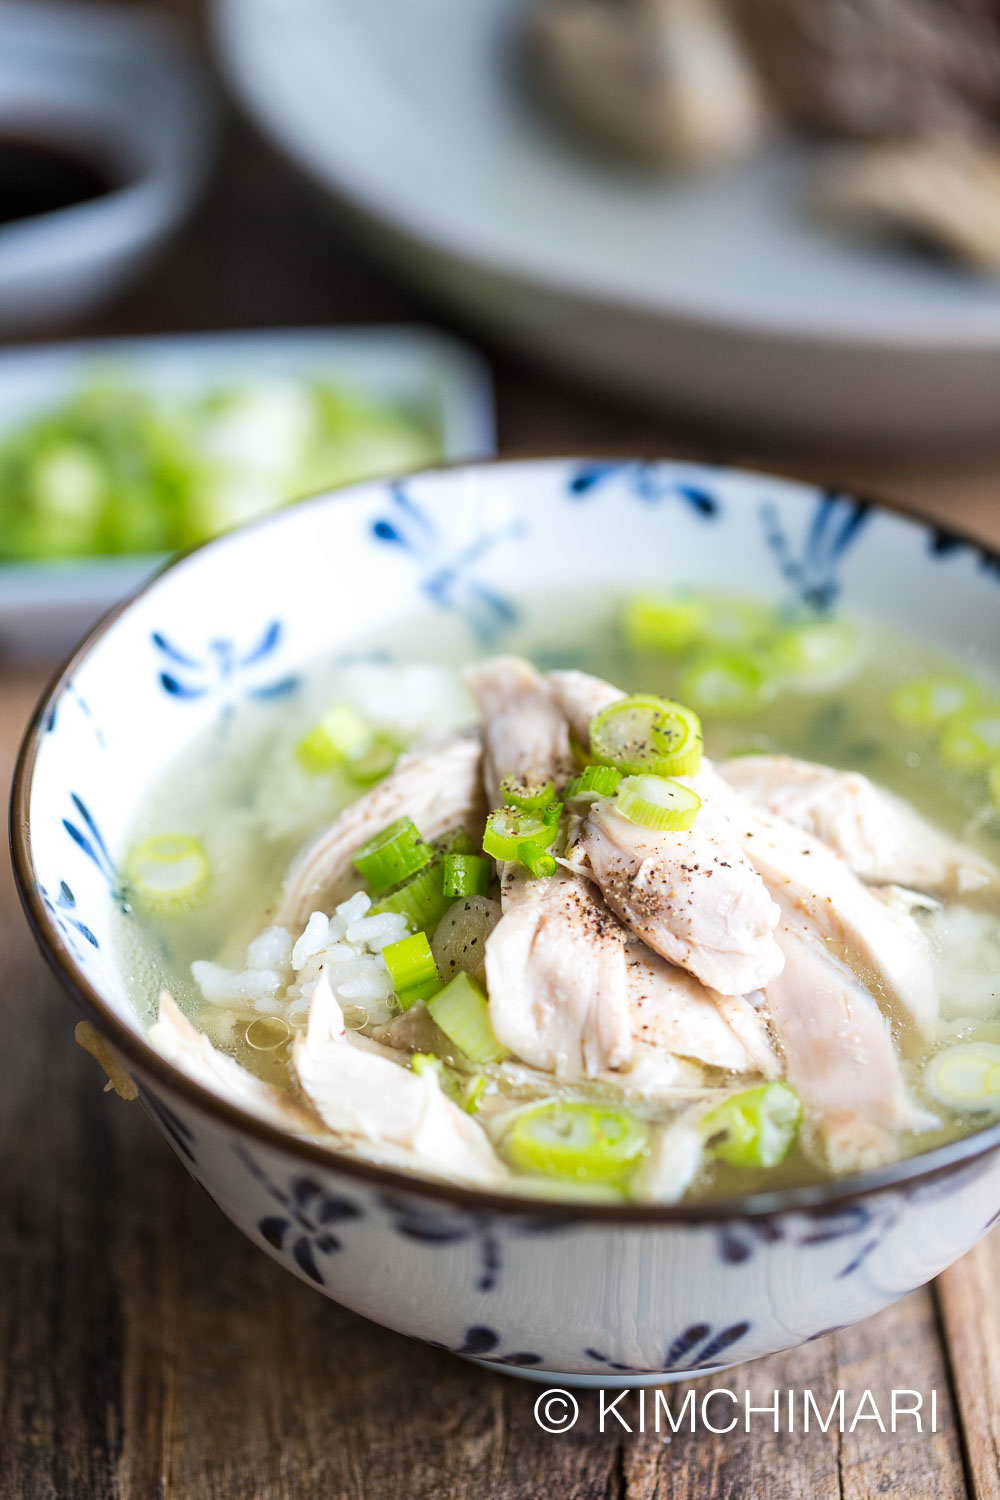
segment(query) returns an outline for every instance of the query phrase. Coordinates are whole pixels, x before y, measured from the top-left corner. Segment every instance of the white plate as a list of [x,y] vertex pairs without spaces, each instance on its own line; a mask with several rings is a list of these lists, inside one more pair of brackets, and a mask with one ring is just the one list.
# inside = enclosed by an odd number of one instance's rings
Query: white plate
[[567,145],[527,106],[511,78],[510,33],[517,7],[507,0],[384,0],[367,7],[350,0],[216,0],[216,37],[221,58],[244,101],[267,130],[319,181],[354,204],[411,272],[433,281],[469,311],[553,359],[699,414],[784,436],[919,441],[1000,436],[1000,285],[900,249],[840,238],[808,222],[799,205],[814,160],[807,148],[783,147],[730,175],[672,182],[622,173]]
[[[444,457],[455,460],[491,455],[495,445],[491,383],[484,365],[461,345],[429,329],[388,327],[375,329],[266,331],[84,342],[0,352],[0,439],[21,421],[63,400],[95,371],[109,371],[138,389],[194,394],[267,374],[319,375],[392,402],[419,404],[440,418]],[[62,653],[106,610],[132,591],[164,561],[164,557],[145,555],[30,563],[0,563],[0,651],[22,657],[44,657]]]

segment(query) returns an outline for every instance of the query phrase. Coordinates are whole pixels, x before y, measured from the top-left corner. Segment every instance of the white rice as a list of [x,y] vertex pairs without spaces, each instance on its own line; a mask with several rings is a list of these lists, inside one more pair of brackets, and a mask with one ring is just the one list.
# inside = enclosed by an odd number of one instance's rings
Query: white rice
[[391,913],[368,916],[371,898],[359,892],[337,907],[331,918],[319,911],[312,913],[298,938],[282,926],[265,928],[248,946],[244,970],[229,969],[207,960],[192,963],[192,974],[206,1002],[214,1006],[243,1006],[256,1012],[285,1017],[293,1027],[304,1024],[319,973],[325,971],[337,1002],[363,1007],[370,1022],[383,1023],[397,1011],[391,979],[382,956],[382,948],[405,937],[409,930],[405,916]]

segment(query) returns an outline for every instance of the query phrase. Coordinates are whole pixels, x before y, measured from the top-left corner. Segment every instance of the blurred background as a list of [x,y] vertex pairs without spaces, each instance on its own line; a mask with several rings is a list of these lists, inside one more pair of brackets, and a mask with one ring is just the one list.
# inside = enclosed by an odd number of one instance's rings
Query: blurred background
[[872,488],[986,533],[1000,517],[1000,14],[996,0],[476,0],[162,0],[158,3],[0,0],[0,655],[52,657],[169,553],[296,497],[360,477],[486,454],[622,451],[696,454]]

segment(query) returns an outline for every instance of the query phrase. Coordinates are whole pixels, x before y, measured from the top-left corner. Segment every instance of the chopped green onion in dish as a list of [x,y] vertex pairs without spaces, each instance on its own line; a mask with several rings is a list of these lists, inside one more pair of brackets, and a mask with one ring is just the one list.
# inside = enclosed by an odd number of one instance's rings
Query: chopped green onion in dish
[[938,743],[940,757],[951,767],[962,770],[980,770],[986,767],[1000,755],[1000,708],[992,708],[951,719],[946,725]]
[[980,701],[981,693],[977,685],[967,678],[950,676],[932,676],[901,684],[890,693],[888,701],[889,710],[895,720],[903,726],[913,728],[936,728],[959,715],[971,713]]
[[455,853],[448,853],[443,858],[443,894],[450,899],[487,894],[491,883],[493,872],[489,860],[482,855]]
[[24,560],[71,556],[162,552],[190,546],[296,498],[340,484],[424,466],[443,455],[440,423],[354,391],[311,378],[270,374],[240,381],[196,397],[142,389],[143,367],[137,365],[137,385],[128,385],[126,372],[81,387],[47,411],[29,417],[0,440],[0,558]]
[[556,859],[546,851],[540,850],[533,844],[527,842],[518,845],[518,859],[533,877],[550,877],[556,873],[557,865]]
[[589,765],[577,776],[570,781],[565,790],[565,800],[571,801],[591,803],[604,797],[613,795],[622,778],[622,772],[615,767],[604,765]]
[[778,684],[772,671],[747,650],[715,653],[701,657],[689,666],[682,679],[682,693],[702,709],[721,714],[742,714],[751,712],[769,703],[776,696]]
[[1000,1110],[1000,1046],[984,1042],[967,1042],[948,1046],[931,1057],[924,1070],[924,1080],[927,1090],[938,1102],[955,1111],[975,1113]]
[[1000,759],[998,759],[990,769],[988,780],[989,793],[992,806],[996,811],[1000,813]]
[[626,607],[624,626],[628,644],[636,650],[669,655],[679,655],[701,640],[709,618],[711,608],[707,600],[640,595],[633,598]]
[[207,891],[210,881],[210,865],[205,849],[199,840],[188,834],[166,833],[151,836],[134,845],[126,855],[123,872],[130,899],[150,914],[172,915],[189,911],[200,903]]
[[443,862],[439,860],[425,867],[398,886],[388,891],[370,910],[371,915],[394,913],[403,915],[411,928],[432,934],[451,903],[452,898],[445,889]]
[[555,794],[553,782],[549,780],[543,783],[528,783],[515,776],[508,776],[500,783],[505,804],[526,812],[542,812],[552,803]]
[[732,1096],[702,1116],[700,1126],[710,1153],[730,1165],[743,1168],[770,1168],[784,1160],[796,1139],[802,1116],[802,1106],[797,1094],[785,1083],[773,1082],[745,1090]]
[[475,1114],[479,1112],[488,1087],[488,1077],[481,1073],[470,1076],[460,1073],[434,1054],[417,1052],[411,1057],[411,1069],[418,1074],[430,1073],[435,1076],[443,1092],[469,1114]]
[[483,839],[483,851],[499,861],[514,861],[521,859],[521,847],[528,844],[540,853],[549,848],[555,840],[558,832],[558,821],[547,821],[544,814],[523,812],[514,808],[507,807],[496,810],[489,815]]
[[612,766],[626,774],[649,773],[663,775],[691,774],[699,768],[702,750],[702,734],[700,721],[695,713],[680,704],[654,695],[643,694],[620,698],[593,717],[589,727],[591,754],[598,763]]
[[709,601],[710,606],[706,620],[701,632],[701,641],[708,647],[747,649],[765,642],[774,634],[779,621],[773,608],[751,599],[729,598]]
[[349,760],[344,767],[351,781],[361,786],[369,786],[380,780],[394,769],[402,748],[398,740],[388,734],[377,733],[372,738],[367,748]]
[[352,862],[367,882],[372,893],[378,895],[397,885],[428,864],[432,857],[432,849],[423,839],[410,817],[402,817],[381,830],[359,848],[352,858]]
[[350,705],[341,703],[330,708],[312,729],[297,743],[296,756],[302,766],[312,773],[326,772],[361,755],[371,747],[373,736],[369,723]]
[[590,1182],[621,1183],[633,1172],[647,1145],[648,1130],[641,1120],[627,1111],[616,1107],[567,1100],[543,1103],[520,1112],[504,1137],[503,1148],[509,1160],[521,1171],[543,1176]]
[[382,954],[401,1008],[405,1011],[418,1000],[427,1000],[441,989],[441,981],[426,933],[421,931],[385,947]]
[[701,806],[701,798],[691,789],[669,778],[657,776],[626,777],[619,785],[615,799],[616,810],[633,823],[651,830],[676,832],[688,830],[694,823]]
[[823,690],[834,680],[841,677],[858,661],[860,642],[858,632],[849,622],[833,619],[814,619],[790,626],[778,633],[771,646],[771,662],[783,683],[803,690]]
[[490,1063],[502,1061],[508,1055],[507,1050],[496,1040],[490,1021],[486,994],[475,981],[463,972],[427,1001],[427,1009],[435,1023],[462,1053],[475,1063]]

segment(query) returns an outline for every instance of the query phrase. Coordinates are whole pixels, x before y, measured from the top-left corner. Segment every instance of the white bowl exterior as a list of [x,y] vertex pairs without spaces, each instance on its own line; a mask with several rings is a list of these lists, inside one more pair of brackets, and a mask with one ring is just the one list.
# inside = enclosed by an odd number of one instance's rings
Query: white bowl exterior
[[[323,645],[345,650],[374,629],[444,609],[468,646],[502,646],[521,599],[545,595],[558,556],[562,580],[597,589],[683,584],[842,607],[933,641],[971,664],[989,662],[1000,634],[1000,579],[992,556],[964,542],[848,497],[781,480],[690,464],[582,461],[511,463],[425,473],[399,483],[372,482],[292,509],[192,554],[159,578],[111,624],[66,680],[39,745],[30,793],[31,849],[37,880],[69,960],[128,1026],[141,1032],[110,942],[118,885],[116,857],[148,788],[194,737],[243,696],[281,699]],[[359,1201],[363,1213],[350,1219],[323,1285],[332,1295],[394,1327],[494,1359],[492,1348],[466,1348],[465,1328],[493,1328],[506,1355],[536,1352],[547,1369],[594,1374],[581,1351],[596,1348],[607,1362],[648,1369],[687,1328],[709,1327],[685,1367],[727,1362],[788,1345],[870,1312],[934,1274],[976,1239],[1000,1204],[1000,1167],[995,1154],[938,1178],[856,1201],[836,1236],[815,1237],[798,1215],[780,1215],[774,1243],[742,1223],[732,1233],[749,1241],[753,1254],[719,1259],[719,1228],[679,1224],[623,1229],[605,1225],[529,1234],[507,1218],[454,1209],[443,1199],[437,1213],[462,1221],[462,1235],[381,1237],[389,1210],[378,1191],[330,1169],[296,1168],[292,1154],[267,1150],[156,1090],[192,1137],[193,1169],[215,1200],[259,1243],[268,1206],[296,1175]],[[487,1218],[504,1250],[504,1290],[477,1291],[476,1273]],[[713,1340],[745,1321],[751,1330],[714,1352]],[[261,1169],[260,1178],[240,1160],[241,1141]],[[186,1155],[160,1104],[159,1121]],[[934,1208],[937,1193],[949,1197],[947,1215]],[[287,1243],[271,1249],[295,1264]],[[844,1271],[861,1254],[857,1275]]]

